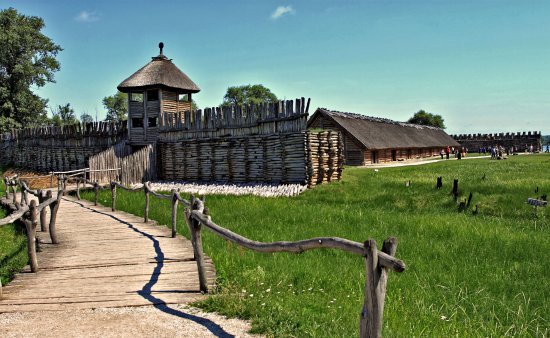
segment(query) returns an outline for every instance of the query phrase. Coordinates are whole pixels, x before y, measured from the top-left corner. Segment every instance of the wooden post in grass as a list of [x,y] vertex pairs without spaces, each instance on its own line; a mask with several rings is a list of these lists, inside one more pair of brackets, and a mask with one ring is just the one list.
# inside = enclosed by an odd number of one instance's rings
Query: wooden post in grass
[[[202,245],[201,228],[201,222],[193,218],[191,213],[187,210],[189,212],[189,216],[191,235],[194,252],[195,259],[196,259],[199,277],[199,284],[201,292],[208,293],[208,289],[206,275],[206,271],[204,261],[204,257]],[[204,213],[204,203],[200,199],[192,197],[191,202],[191,209],[196,210],[200,213]]]
[[144,183],[143,187],[145,196],[145,201],[144,218],[144,222],[147,223],[149,219],[149,213],[150,197],[149,188],[148,190],[147,184]]
[[441,189],[443,184],[442,183],[442,177],[440,176],[438,177],[437,178],[437,182],[436,187],[437,189]]
[[115,183],[113,182],[110,183],[111,189],[112,200],[111,207],[113,212],[116,211],[116,196],[117,188]]
[[29,264],[32,272],[37,272],[39,268],[38,267],[36,252],[35,237],[36,239],[36,228],[38,221],[37,208],[37,204],[36,200],[32,200],[29,206],[30,220],[23,220],[26,227],[27,237],[27,241],[29,260]]
[[452,193],[456,202],[457,199],[458,197],[458,179],[454,179],[453,184],[453,188]]
[[[43,232],[47,232],[47,228],[46,224],[47,220],[47,210],[45,206],[40,212],[40,223],[41,231]],[[40,204],[47,200],[46,194],[44,190],[39,190],[38,192],[38,196],[39,204]]]
[[172,201],[172,238],[176,238],[177,224],[177,213],[178,201],[178,197],[177,193],[175,189],[171,189]]
[[2,298],[2,283],[0,278],[0,301]]
[[[375,240],[370,239],[364,243],[365,247],[366,271],[365,296],[365,302],[361,313],[360,324],[360,338],[376,338],[381,337],[383,322],[383,314],[386,291],[388,269],[382,267],[378,262],[378,255],[377,246]],[[386,253],[392,256],[396,253],[397,241],[395,238],[389,238],[384,241],[382,252]]]
[[96,180],[93,184],[94,194],[94,206],[97,206],[98,204],[99,185],[97,181]]
[[466,204],[466,208],[469,208],[470,206],[473,195],[471,191],[469,194],[469,196]]
[[[59,243],[56,232],[56,224],[57,212],[59,208],[61,200],[62,194],[58,192],[57,200],[54,202],[50,204],[50,219],[49,228],[50,236],[52,244],[57,244]],[[52,192],[50,189],[47,193],[46,198],[48,199],[52,198]]]

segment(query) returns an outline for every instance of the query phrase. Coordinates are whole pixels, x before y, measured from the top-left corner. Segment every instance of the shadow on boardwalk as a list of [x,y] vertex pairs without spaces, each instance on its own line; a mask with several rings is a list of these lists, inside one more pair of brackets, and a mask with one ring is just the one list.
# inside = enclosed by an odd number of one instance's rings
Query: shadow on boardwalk
[[[230,338],[235,336],[227,332],[219,325],[208,319],[193,315],[171,307],[162,300],[152,295],[152,288],[158,282],[158,278],[164,265],[164,261],[165,257],[158,240],[152,235],[144,232],[136,228],[130,223],[123,220],[111,214],[106,213],[90,208],[79,202],[73,201],[75,203],[86,209],[90,210],[95,213],[101,214],[109,217],[125,225],[130,229],[149,239],[153,244],[156,255],[155,257],[156,265],[148,283],[143,286],[142,290],[137,293],[151,303],[156,308],[162,312],[188,320],[190,320],[205,327],[213,334],[218,337],[225,338]],[[193,292],[191,291],[179,291],[179,292]],[[170,292],[178,292],[172,289]]]

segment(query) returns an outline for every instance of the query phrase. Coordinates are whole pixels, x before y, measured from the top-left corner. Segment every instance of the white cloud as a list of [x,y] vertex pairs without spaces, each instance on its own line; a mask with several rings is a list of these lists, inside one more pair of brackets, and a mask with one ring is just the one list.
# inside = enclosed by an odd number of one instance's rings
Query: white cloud
[[79,22],[94,22],[99,20],[99,15],[94,11],[95,12],[91,12],[84,10],[85,11],[81,11],[74,19]]
[[276,20],[287,14],[295,14],[295,10],[290,5],[288,6],[281,6],[277,7],[275,11],[271,14],[271,19]]

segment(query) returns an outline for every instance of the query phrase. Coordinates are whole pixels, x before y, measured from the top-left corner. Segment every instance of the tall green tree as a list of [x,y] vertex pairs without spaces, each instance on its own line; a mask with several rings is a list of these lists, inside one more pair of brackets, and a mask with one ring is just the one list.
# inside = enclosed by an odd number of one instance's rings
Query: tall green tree
[[86,113],[84,113],[80,115],[80,120],[82,124],[85,124],[93,122],[94,120],[92,116]]
[[423,110],[420,110],[411,117],[408,121],[410,123],[432,126],[437,127],[443,129],[447,128],[444,124],[444,120],[441,115],[432,114],[427,112]]
[[32,92],[31,87],[37,88],[42,87],[49,82],[54,82],[54,73],[60,69],[60,65],[55,57],[63,49],[40,31],[45,27],[43,19],[35,16],[26,16],[19,13],[13,8],[0,10],[0,132],[19,127],[40,125],[47,122],[46,99],[41,98]]
[[260,84],[252,85],[233,86],[228,88],[226,93],[223,99],[222,106],[234,105],[238,105],[257,104],[269,102],[277,102],[277,97],[271,90]]
[[59,105],[54,111],[52,108],[52,123],[57,126],[78,124],[79,122],[75,115],[74,109],[70,105],[70,103],[63,105]]
[[103,98],[103,104],[107,112],[105,121],[112,122],[116,122],[123,121],[127,120],[128,106],[128,98],[126,93],[118,92],[116,94]]

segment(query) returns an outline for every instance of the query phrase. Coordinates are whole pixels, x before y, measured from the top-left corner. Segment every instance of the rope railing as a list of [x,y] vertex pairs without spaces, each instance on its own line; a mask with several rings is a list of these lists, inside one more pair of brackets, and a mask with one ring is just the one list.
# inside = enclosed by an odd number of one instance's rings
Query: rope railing
[[[382,249],[378,251],[376,240],[370,239],[361,243],[338,237],[320,237],[291,242],[283,241],[266,243],[252,240],[231,231],[213,222],[204,203],[204,197],[200,199],[192,196],[190,201],[183,199],[178,191],[173,188],[170,195],[153,192],[149,182],[145,182],[142,187],[136,188],[125,187],[117,182],[111,182],[111,210],[116,212],[116,192],[117,188],[132,192],[138,192],[143,190],[145,197],[144,222],[149,222],[150,196],[164,200],[171,200],[172,206],[172,237],[176,237],[177,204],[184,205],[185,220],[188,225],[199,277],[199,287],[202,292],[208,292],[206,268],[202,242],[201,230],[203,226],[221,238],[254,251],[268,253],[280,252],[301,253],[308,250],[324,248],[337,249],[364,257],[366,266],[365,295],[364,303],[360,318],[360,337],[380,337],[382,332],[384,303],[385,299],[388,274],[389,271],[403,272],[406,268],[405,263],[395,257],[397,245],[397,239],[392,237],[386,239],[383,244]],[[98,198],[98,182],[93,182],[96,206]]]

